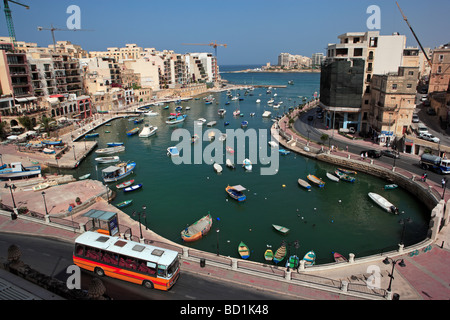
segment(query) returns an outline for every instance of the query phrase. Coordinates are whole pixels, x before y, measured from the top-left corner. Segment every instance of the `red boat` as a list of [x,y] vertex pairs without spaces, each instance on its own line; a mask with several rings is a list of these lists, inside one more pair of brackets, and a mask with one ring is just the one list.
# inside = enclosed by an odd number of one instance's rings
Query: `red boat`
[[117,189],[122,189],[127,187],[133,184],[135,180],[129,180],[131,181],[127,181],[117,185],[116,186]]
[[348,262],[347,258],[345,258],[342,254],[335,252],[333,252],[334,260],[339,263],[342,262]]

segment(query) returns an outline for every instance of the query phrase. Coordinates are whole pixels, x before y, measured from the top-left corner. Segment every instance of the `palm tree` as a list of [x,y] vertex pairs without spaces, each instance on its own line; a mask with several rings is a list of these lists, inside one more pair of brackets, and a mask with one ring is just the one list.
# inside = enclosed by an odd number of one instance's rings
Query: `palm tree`
[[50,138],[50,123],[52,122],[52,118],[49,118],[44,115],[41,119],[40,124],[47,133]]

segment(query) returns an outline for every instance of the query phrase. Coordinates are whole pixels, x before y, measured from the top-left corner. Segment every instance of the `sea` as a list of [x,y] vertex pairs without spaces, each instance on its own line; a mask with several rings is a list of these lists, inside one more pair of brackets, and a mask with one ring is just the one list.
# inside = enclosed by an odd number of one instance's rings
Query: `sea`
[[[333,182],[326,177],[326,173],[336,171],[335,166],[291,153],[287,155],[276,154],[279,164],[275,174],[261,175],[261,169],[270,166],[262,161],[271,149],[264,154],[268,141],[261,139],[244,142],[249,150],[255,142],[260,155],[251,171],[246,171],[233,155],[235,169],[229,169],[223,164],[223,171],[217,174],[209,157],[216,157],[216,153],[211,151],[220,144],[217,140],[209,142],[205,133],[208,128],[204,125],[199,132],[204,141],[199,141],[204,158],[198,163],[176,164],[167,154],[167,148],[181,144],[178,128],[186,129],[191,137],[194,133],[196,120],[200,118],[216,122],[215,128],[224,133],[228,130],[250,130],[268,132],[273,123],[271,118],[262,118],[263,111],[271,111],[273,116],[281,115],[290,108],[312,98],[320,89],[320,73],[271,73],[259,72],[237,73],[229,72],[257,68],[261,66],[220,66],[221,76],[232,84],[274,86],[284,86],[275,88],[268,95],[267,88],[256,88],[251,91],[233,90],[232,95],[238,95],[242,99],[232,101],[225,92],[211,94],[215,99],[213,104],[206,104],[203,96],[184,102],[152,107],[159,115],[155,117],[146,117],[145,122],[158,128],[157,135],[147,138],[126,135],[126,131],[136,127],[142,128],[144,124],[137,124],[126,118],[114,120],[111,126],[99,128],[98,148],[104,148],[108,142],[123,141],[127,150],[119,155],[122,161],[135,161],[137,165],[135,172],[128,178],[144,185],[142,189],[129,193],[116,189],[114,184],[107,185],[117,193],[113,205],[132,198],[133,204],[121,210],[136,220],[144,205],[146,217],[140,222],[167,239],[182,244],[181,230],[209,213],[213,218],[213,225],[209,233],[200,240],[185,245],[194,248],[226,256],[239,258],[238,246],[242,240],[250,249],[250,260],[265,263],[264,252],[268,249],[275,251],[284,242],[291,253],[301,257],[311,250],[315,251],[317,264],[333,262],[333,251],[348,256],[350,252],[359,257],[397,249],[402,237],[406,246],[416,243],[426,238],[430,212],[418,199],[402,188],[384,190],[387,181],[362,173],[357,173],[355,183]],[[91,178],[101,180],[101,171],[106,167],[96,163],[94,151],[84,160],[76,171],[66,170],[77,177],[91,172]],[[368,196],[368,192],[375,192],[383,196],[399,208],[399,216],[388,213],[376,205]],[[306,180],[307,174],[313,174],[325,181],[324,189],[314,185],[309,191],[298,185],[298,178]],[[166,125],[165,120],[180,104],[187,117],[186,121],[177,125]],[[238,203],[224,191],[229,186],[240,185],[245,188],[246,200]],[[266,104],[270,97],[282,105],[277,110]],[[274,229],[273,224],[288,228],[289,232],[284,234]],[[241,110],[243,117],[233,117],[233,110]],[[228,111],[222,119],[218,114],[218,108]],[[226,160],[225,141],[222,152],[218,152]],[[194,145],[190,144],[180,153],[188,152]],[[248,121],[248,127],[241,129],[242,121]],[[410,218],[409,223],[402,224],[405,218]]]

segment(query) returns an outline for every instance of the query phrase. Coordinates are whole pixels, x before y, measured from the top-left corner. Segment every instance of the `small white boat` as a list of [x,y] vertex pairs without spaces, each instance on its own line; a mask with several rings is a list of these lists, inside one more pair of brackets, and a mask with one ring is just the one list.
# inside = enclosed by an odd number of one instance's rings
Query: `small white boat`
[[380,195],[375,193],[370,192],[368,195],[373,201],[386,211],[391,213],[398,214],[398,208],[397,208],[391,203],[386,199]]
[[226,159],[226,163],[227,167],[231,168],[232,169],[236,168],[235,167],[231,160],[230,159]]
[[274,103],[274,100],[272,99],[270,99],[267,103],[270,105]]
[[39,184],[32,187],[33,191],[40,191],[45,189],[49,187],[50,185],[47,183],[41,183],[43,184]]
[[223,117],[226,113],[226,110],[224,109],[219,109],[218,111],[218,115]]
[[228,135],[224,133],[219,137],[219,141],[223,141],[222,142],[226,140],[227,136]]
[[80,180],[84,180],[90,177],[91,174],[85,174],[87,175],[80,176],[79,179]]
[[96,152],[98,154],[111,154],[125,151],[125,146],[117,146],[115,147],[110,147],[102,149],[97,149]]
[[222,166],[217,163],[216,162],[213,166],[215,170],[217,173],[221,173],[223,169],[222,170]]
[[207,125],[209,127],[214,127],[212,126],[216,125],[217,122],[215,121],[210,121],[212,122],[208,122]]
[[114,163],[120,161],[120,160],[119,156],[111,156],[109,157],[101,157],[95,158],[96,161],[100,163]]
[[215,139],[215,132],[211,131],[210,133],[209,131],[208,137],[209,141],[211,141]]
[[298,184],[303,187],[309,190],[311,189],[311,185],[306,181],[302,179],[298,179]]
[[55,150],[47,148],[44,148],[43,151],[45,154],[54,154],[56,153]]
[[158,129],[157,127],[151,126],[147,124],[146,124],[141,132],[140,134],[139,132],[139,137],[149,137],[155,134]]
[[179,156],[179,149],[178,151],[177,147],[169,147],[167,150],[167,155],[170,156]]
[[269,143],[268,143],[271,147],[275,148],[279,146],[277,142],[273,141],[269,141]]
[[260,103],[261,101],[262,100],[258,99],[257,98],[256,103]]
[[146,116],[155,116],[159,115],[159,113],[152,110],[150,110],[148,111],[144,113],[142,113]]
[[251,171],[252,169],[252,164],[250,160],[248,159],[244,159],[243,163],[243,167],[248,171]]
[[262,117],[270,117],[271,116],[271,112],[269,111],[265,111],[262,115]]
[[338,182],[340,181],[340,179],[332,174],[327,172],[326,175],[329,179],[333,181]]

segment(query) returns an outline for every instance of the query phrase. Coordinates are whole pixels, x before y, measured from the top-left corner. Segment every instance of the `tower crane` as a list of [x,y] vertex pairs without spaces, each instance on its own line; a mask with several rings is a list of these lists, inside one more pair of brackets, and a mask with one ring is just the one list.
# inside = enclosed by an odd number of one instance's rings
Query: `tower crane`
[[6,21],[10,38],[13,45],[14,50],[16,46],[16,39],[14,26],[11,11],[9,7],[9,2],[25,7],[27,9],[29,9],[29,6],[15,1],[9,0],[3,0],[4,4],[4,10],[6,18]]
[[50,28],[37,27],[38,31],[47,30],[47,31],[51,31],[52,35],[53,43],[54,47],[53,48],[56,53],[56,44],[54,32],[57,31],[91,31],[93,30],[79,29],[67,29],[55,28],[52,24]]
[[213,42],[212,42],[208,44],[204,44],[188,43],[184,43],[181,45],[195,45],[208,46],[212,46],[215,50],[215,55],[217,58],[217,47],[219,46],[223,46],[225,49],[227,46],[227,44],[219,44],[215,41]]

